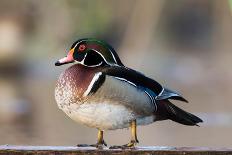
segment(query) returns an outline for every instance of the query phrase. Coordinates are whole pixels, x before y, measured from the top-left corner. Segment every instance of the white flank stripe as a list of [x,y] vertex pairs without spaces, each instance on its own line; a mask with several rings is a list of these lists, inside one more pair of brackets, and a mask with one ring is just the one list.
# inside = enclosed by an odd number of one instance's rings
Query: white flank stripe
[[116,60],[116,59],[112,51],[111,50],[110,48],[109,50],[115,62],[118,63]]
[[83,96],[86,97],[90,92],[94,84],[99,78],[102,74],[102,72],[98,72],[100,73],[96,73],[94,76],[87,89],[84,93]]

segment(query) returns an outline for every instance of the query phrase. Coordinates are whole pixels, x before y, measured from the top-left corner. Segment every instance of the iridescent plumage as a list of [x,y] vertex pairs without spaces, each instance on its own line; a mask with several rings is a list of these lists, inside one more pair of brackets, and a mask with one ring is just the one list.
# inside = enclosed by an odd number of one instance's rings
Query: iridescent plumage
[[[75,62],[77,63],[64,71],[59,78],[55,91],[55,97],[59,107],[61,109],[72,119],[85,125],[99,129],[99,133],[103,136],[103,130],[111,130],[129,127],[132,127],[133,133],[136,133],[136,125],[145,125],[157,121],[169,119],[185,125],[196,125],[202,121],[201,119],[179,108],[170,102],[171,99],[187,102],[187,100],[174,91],[163,87],[156,81],[136,71],[126,67],[123,65],[114,49],[109,45],[106,42],[95,39],[80,39],[73,44],[67,56],[55,63],[57,66],[69,63]],[[134,144],[138,142],[137,136],[133,134],[131,142],[126,146],[134,146]],[[99,145],[103,143],[101,136],[98,141]]]

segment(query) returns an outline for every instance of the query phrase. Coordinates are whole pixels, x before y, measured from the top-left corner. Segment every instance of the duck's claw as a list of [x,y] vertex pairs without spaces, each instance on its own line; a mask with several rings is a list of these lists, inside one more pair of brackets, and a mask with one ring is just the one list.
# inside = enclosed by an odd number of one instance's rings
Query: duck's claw
[[89,144],[77,144],[77,147],[91,147],[91,145]]
[[97,143],[95,144],[89,144],[91,145],[87,144],[79,144],[76,146],[81,147],[95,147],[99,149],[103,149],[103,147],[107,147],[107,145],[103,138],[103,131],[102,130],[98,130],[98,136]]
[[95,147],[100,149],[104,147],[104,146],[107,147],[107,145],[104,140],[99,143],[97,143],[90,146]]
[[109,149],[135,149],[135,147],[138,142],[139,141],[135,141],[133,140],[129,143],[124,145],[118,146],[110,146]]
[[106,148],[107,144],[103,141],[103,143],[89,144],[78,144],[77,147],[94,147],[100,149],[101,149],[105,146]]

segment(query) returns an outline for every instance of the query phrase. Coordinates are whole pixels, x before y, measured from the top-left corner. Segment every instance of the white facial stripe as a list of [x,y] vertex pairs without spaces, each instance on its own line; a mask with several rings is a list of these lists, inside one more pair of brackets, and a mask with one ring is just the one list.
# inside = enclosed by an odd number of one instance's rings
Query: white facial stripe
[[92,68],[90,67],[97,67],[103,64],[102,63],[102,62],[96,65],[89,66],[84,64],[85,63],[78,62],[80,61],[74,61],[78,64],[80,64],[84,66]]
[[112,66],[112,65],[108,63],[102,54],[96,50],[92,49],[94,51],[100,55],[108,65]]
[[89,85],[87,89],[84,93],[83,95],[85,98],[88,94],[89,95],[90,92],[92,88],[95,83],[99,78],[102,74],[102,72],[99,72],[95,74]]
[[108,65],[113,66],[120,66],[116,64],[112,64],[107,61],[106,60],[102,54],[96,50],[92,49],[94,51],[100,55]]
[[86,39],[84,40],[82,40],[76,43],[74,47],[74,50],[78,44],[82,42],[88,40]]
[[84,64],[84,61],[87,55],[87,52],[84,57],[80,63],[83,64]]
[[116,59],[112,51],[111,50],[110,48],[109,50],[115,62],[118,63],[116,60]]
[[80,63],[81,64],[88,67],[95,67],[99,66],[104,62],[101,62],[98,64],[90,66],[84,64],[86,58],[88,53],[86,53],[83,59]]
[[90,66],[83,64],[81,65],[88,67],[97,67],[103,64],[102,63],[101,61],[99,64]]

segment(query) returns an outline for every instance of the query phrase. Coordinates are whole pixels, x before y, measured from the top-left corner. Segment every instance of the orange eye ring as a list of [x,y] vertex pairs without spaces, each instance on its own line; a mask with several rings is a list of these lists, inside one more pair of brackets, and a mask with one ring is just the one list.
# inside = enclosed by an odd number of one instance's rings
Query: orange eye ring
[[79,46],[79,51],[81,51],[81,52],[85,50],[86,48],[87,47],[83,44]]

